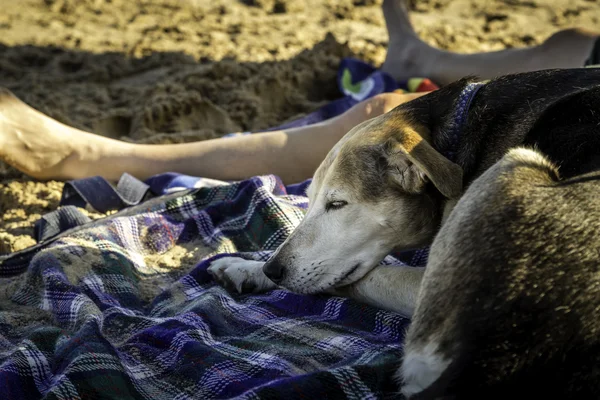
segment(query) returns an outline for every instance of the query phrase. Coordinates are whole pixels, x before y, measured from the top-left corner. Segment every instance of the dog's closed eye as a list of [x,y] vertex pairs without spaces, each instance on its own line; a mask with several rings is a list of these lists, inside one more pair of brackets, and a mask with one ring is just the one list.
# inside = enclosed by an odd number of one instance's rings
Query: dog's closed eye
[[342,208],[348,204],[346,201],[340,200],[334,200],[336,201],[331,201],[327,203],[326,202],[325,208],[326,212],[333,210],[341,209]]

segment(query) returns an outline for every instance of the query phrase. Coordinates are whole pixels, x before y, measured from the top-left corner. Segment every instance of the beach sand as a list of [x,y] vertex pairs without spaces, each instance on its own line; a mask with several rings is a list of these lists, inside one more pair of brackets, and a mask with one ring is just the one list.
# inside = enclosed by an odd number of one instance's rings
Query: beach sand
[[[304,115],[339,96],[335,80],[339,61],[350,55],[380,66],[385,55],[387,37],[379,0],[2,0],[3,9],[0,15],[0,85],[7,87],[28,104],[66,124],[114,138],[141,143],[178,143],[214,138],[230,132],[263,129]],[[440,48],[463,52],[485,51],[536,44],[560,28],[580,26],[595,27],[600,23],[600,1],[575,0],[411,0],[415,27],[424,40]],[[62,187],[61,182],[35,182],[0,162],[0,253],[16,251],[34,244],[33,223],[43,214],[57,208]]]

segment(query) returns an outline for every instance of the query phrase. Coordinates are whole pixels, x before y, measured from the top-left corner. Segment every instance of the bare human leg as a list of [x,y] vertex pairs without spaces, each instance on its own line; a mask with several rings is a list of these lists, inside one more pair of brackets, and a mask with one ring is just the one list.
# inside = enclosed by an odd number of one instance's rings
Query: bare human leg
[[556,68],[575,68],[583,66],[593,47],[600,33],[581,29],[570,29],[557,32],[540,45],[526,48],[510,49],[494,52],[467,54],[453,53],[435,48],[422,41],[415,32],[410,22],[407,8],[404,0],[383,0],[383,11],[389,35],[388,53],[382,69],[398,79],[422,76],[430,78],[439,84],[446,84],[468,75],[476,75],[483,79],[489,79],[506,74]]
[[298,182],[310,177],[328,152],[339,139],[353,127],[363,121],[386,112],[404,102],[409,101],[424,94],[383,94],[362,102],[338,117],[308,127],[191,143],[166,145],[146,145],[127,143],[86,132],[62,124],[28,106],[6,90],[0,90],[0,159],[31,176],[40,179],[67,180],[99,175],[111,180],[117,180],[125,171],[143,180],[157,173],[172,172],[202,176],[223,180],[235,180],[268,173],[279,175],[286,183]]
[[[125,171],[143,179],[155,174],[169,171],[228,180],[242,179],[250,176],[269,173],[277,174],[286,182],[296,182],[310,177],[332,146],[352,127],[422,94],[406,95],[385,94],[363,102],[339,117],[313,126],[226,139],[174,145],[138,145],[110,139],[66,126],[42,114],[23,103],[6,90],[0,90],[0,158],[25,173],[39,179],[73,179],[96,175],[115,181]],[[477,75],[484,79],[509,73],[551,68],[566,68],[583,66],[598,35],[579,29],[558,32],[541,45],[523,49],[511,49],[492,53],[458,54],[433,48],[422,41],[412,28],[403,0],[384,0],[383,10],[390,37],[388,54],[382,69],[398,79],[414,76],[427,76],[443,84],[470,74]]]

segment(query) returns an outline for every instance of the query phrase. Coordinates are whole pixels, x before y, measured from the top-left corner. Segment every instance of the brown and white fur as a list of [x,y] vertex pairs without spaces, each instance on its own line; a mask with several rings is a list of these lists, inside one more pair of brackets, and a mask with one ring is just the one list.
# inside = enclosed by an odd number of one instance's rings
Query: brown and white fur
[[[310,205],[307,213],[299,225],[271,258],[268,264],[232,258],[216,260],[209,269],[217,279],[227,282],[241,293],[243,286],[252,287],[253,291],[262,291],[274,288],[276,284],[265,277],[263,269],[275,264],[286,271],[278,284],[298,293],[316,293],[330,291],[347,294],[376,306],[390,309],[410,315],[413,311],[423,268],[377,266],[391,250],[421,247],[430,243],[440,224],[443,197],[458,198],[462,191],[462,171],[459,167],[442,156],[429,145],[422,127],[419,135],[410,119],[375,118],[355,127],[332,150],[316,172],[308,191]],[[428,181],[433,181],[437,189],[425,188]],[[392,276],[397,283],[390,287],[389,280]]]

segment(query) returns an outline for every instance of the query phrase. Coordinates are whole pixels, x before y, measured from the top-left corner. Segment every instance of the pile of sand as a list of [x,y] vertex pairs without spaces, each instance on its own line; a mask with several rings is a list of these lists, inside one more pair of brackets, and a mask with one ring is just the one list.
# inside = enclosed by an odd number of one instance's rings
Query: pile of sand
[[[234,131],[259,130],[305,114],[338,96],[335,78],[340,58],[352,55],[378,65],[383,61],[387,40],[379,0],[3,0],[3,11],[0,17],[0,85],[6,86],[27,103],[64,123],[115,138],[143,143],[169,143],[202,140]],[[557,29],[569,26],[597,26],[600,15],[600,2],[585,0],[411,0],[416,29],[426,41],[442,48],[466,52],[492,50],[538,43]],[[62,187],[59,182],[33,183],[14,170],[0,163],[0,253],[18,250],[33,244],[32,224],[40,215],[56,208]]]

